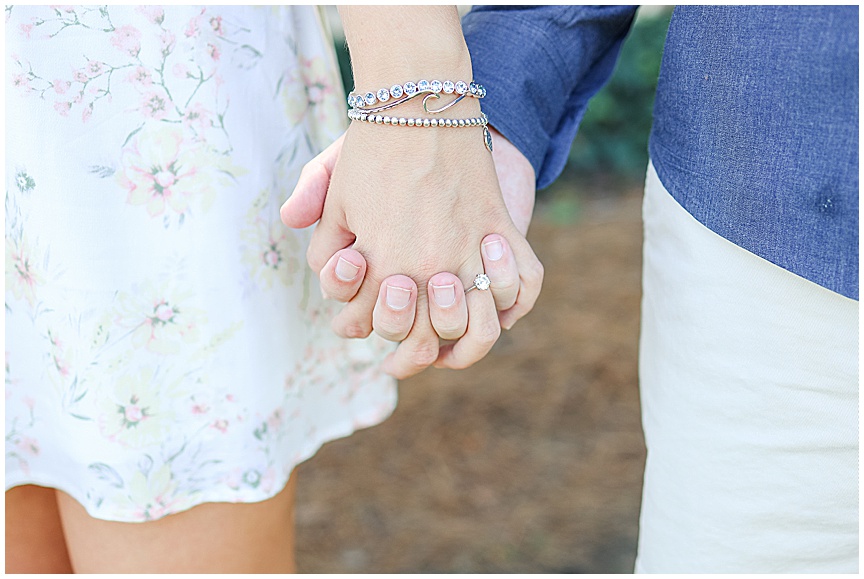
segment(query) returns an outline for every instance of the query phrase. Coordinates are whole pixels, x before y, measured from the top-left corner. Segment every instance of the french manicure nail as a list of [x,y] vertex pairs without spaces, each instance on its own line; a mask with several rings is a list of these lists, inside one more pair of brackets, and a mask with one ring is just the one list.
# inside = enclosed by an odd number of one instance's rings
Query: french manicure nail
[[435,303],[440,307],[446,308],[453,305],[456,301],[455,284],[437,286],[433,284],[432,286]]
[[502,242],[499,240],[494,240],[483,245],[484,252],[487,258],[493,261],[497,261],[503,256],[504,250]]
[[401,310],[408,306],[411,295],[411,290],[388,285],[386,291],[386,302],[389,307],[395,310]]
[[341,280],[346,282],[353,281],[356,277],[360,267],[355,265],[340,257],[337,262],[335,269],[336,276]]

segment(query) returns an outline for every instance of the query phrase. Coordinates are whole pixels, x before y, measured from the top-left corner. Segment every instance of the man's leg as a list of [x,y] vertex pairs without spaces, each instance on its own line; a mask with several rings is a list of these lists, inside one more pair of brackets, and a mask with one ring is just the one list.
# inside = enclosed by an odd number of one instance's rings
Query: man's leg
[[732,244],[701,225],[671,197],[650,169],[644,205],[645,230],[640,382],[647,453],[637,572],[858,572],[858,303],[799,277]]

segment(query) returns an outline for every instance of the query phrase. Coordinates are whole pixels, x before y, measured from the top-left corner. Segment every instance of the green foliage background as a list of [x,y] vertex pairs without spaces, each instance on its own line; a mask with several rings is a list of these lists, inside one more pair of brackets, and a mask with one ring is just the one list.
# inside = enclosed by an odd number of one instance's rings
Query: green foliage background
[[657,10],[649,15],[640,14],[623,45],[613,75],[607,84],[590,101],[569,156],[568,171],[581,176],[598,173],[616,175],[619,179],[642,181],[648,162],[647,144],[652,122],[654,96],[671,9]]
[[[671,6],[642,8],[622,48],[613,76],[590,102],[571,150],[563,178],[568,181],[584,182],[600,178],[607,182],[611,179],[622,184],[642,181],[648,161],[647,145],[651,124],[654,95],[666,33],[671,15]],[[349,56],[344,40],[336,40],[336,50],[346,93],[353,87]]]

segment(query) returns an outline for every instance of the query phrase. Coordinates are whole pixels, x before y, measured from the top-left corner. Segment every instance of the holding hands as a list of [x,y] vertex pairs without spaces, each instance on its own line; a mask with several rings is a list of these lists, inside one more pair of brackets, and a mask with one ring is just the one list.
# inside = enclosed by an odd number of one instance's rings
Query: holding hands
[[[483,358],[498,338],[502,327],[509,328],[532,308],[542,284],[543,269],[524,237],[533,207],[534,175],[530,163],[505,139],[496,134],[492,156],[484,145],[481,127],[448,128],[393,126],[354,122],[345,134],[306,166],[292,195],[282,208],[282,220],[290,227],[306,227],[318,221],[307,255],[309,265],[319,274],[324,294],[347,304],[333,321],[333,331],[344,337],[365,337],[373,331],[401,345],[384,361],[384,370],[398,378],[406,378],[428,367],[464,368]],[[388,56],[400,77],[471,78],[470,64],[455,9],[436,7],[353,7],[341,9],[358,87],[389,86],[394,74],[376,70]],[[438,41],[410,57],[394,61],[375,30],[399,31],[401,22],[425,11],[427,22],[439,25]],[[450,118],[480,117],[477,99],[466,99],[448,111]],[[399,105],[405,117],[430,117],[415,100]],[[484,272],[491,281],[490,291],[469,290],[477,275]],[[410,42],[399,46],[403,54]]]

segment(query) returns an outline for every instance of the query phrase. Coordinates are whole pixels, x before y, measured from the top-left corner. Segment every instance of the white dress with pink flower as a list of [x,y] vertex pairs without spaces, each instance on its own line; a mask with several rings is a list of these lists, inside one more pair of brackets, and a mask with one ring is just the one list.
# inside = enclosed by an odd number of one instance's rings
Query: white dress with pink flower
[[329,331],[332,304],[323,303],[316,277],[304,264],[309,231],[290,231],[280,223],[278,209],[290,193],[304,163],[345,129],[343,95],[330,37],[315,7],[6,7],[6,488],[32,483],[64,490],[83,504],[92,516],[115,521],[149,521],[206,502],[255,502],[280,492],[295,465],[314,454],[322,443],[384,420],[396,403],[395,383],[378,369],[391,346],[379,340],[342,341]]

